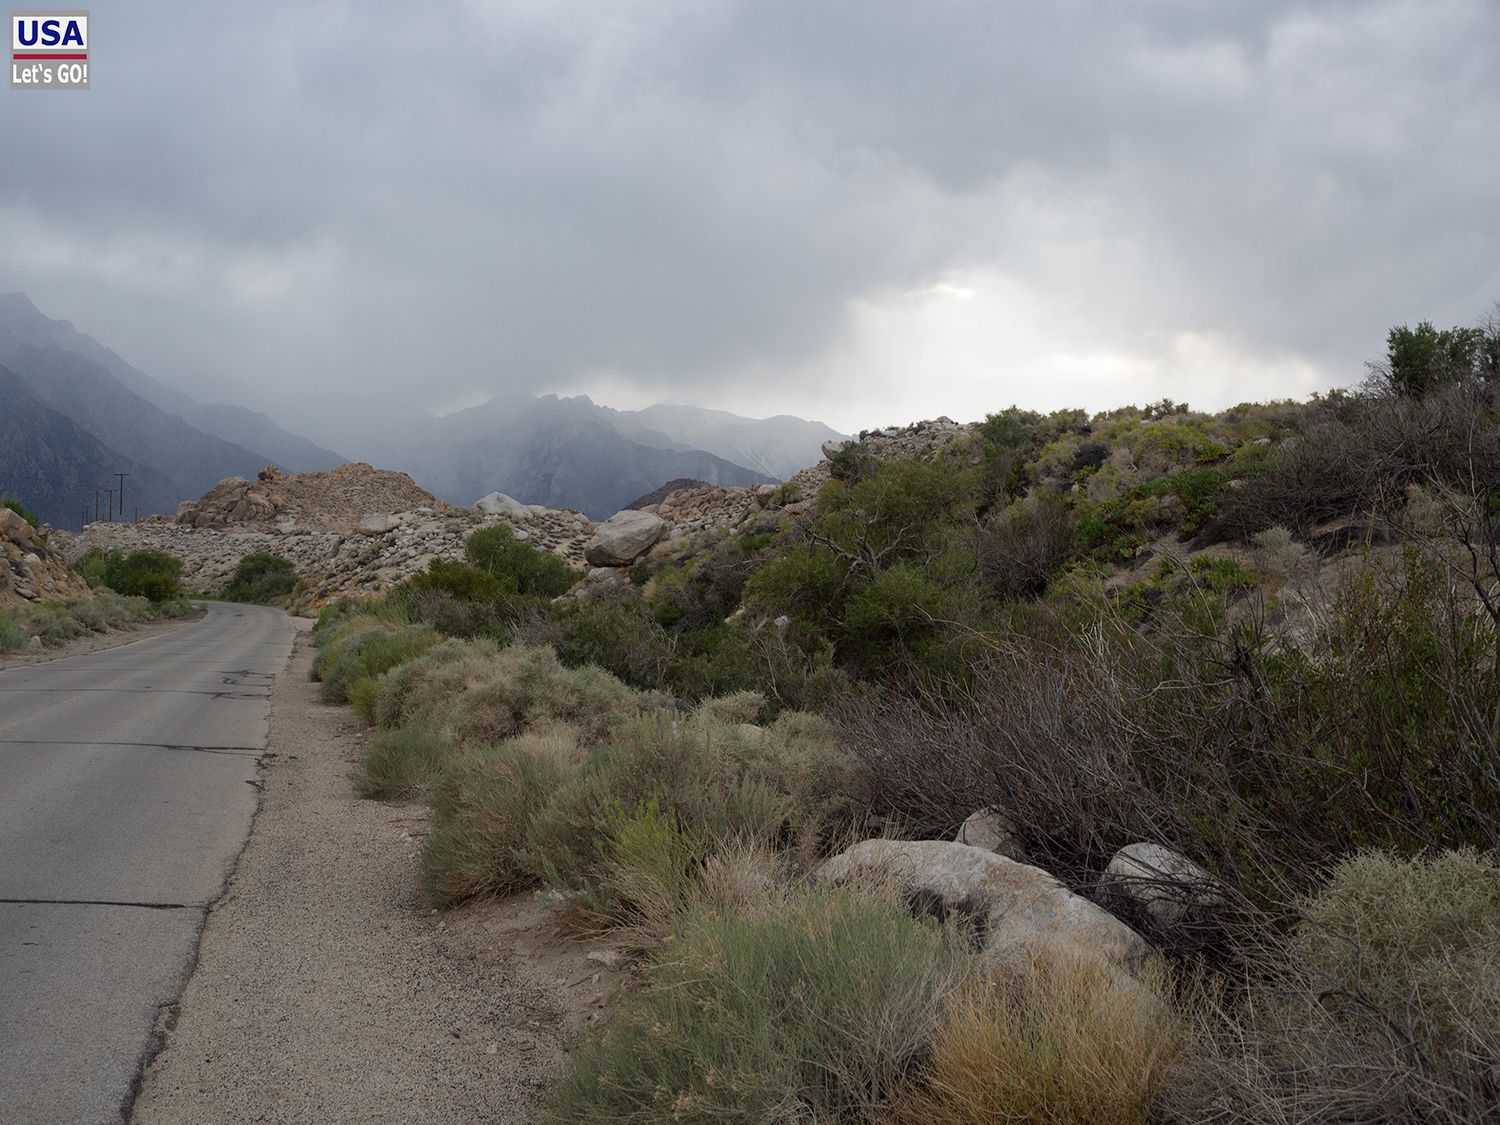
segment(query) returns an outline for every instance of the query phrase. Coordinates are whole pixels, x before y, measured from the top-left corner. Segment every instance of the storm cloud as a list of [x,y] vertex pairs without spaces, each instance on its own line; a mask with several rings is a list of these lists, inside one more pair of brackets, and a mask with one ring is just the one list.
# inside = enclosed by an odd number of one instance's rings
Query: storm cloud
[[70,318],[143,368],[203,398],[242,401],[319,440],[341,442],[376,413],[455,408],[507,391],[588,391],[616,406],[680,400],[756,414],[801,413],[849,429],[943,413],[969,417],[1005,405],[1105,407],[1169,395],[1207,407],[1355,383],[1393,322],[1473,322],[1500,296],[1500,7],[1488,0],[1205,4],[1192,0],[1081,3],[716,1],[594,3],[524,0],[505,3],[159,3],[94,9],[90,92],[0,94],[0,289],[25,289],[48,315]]

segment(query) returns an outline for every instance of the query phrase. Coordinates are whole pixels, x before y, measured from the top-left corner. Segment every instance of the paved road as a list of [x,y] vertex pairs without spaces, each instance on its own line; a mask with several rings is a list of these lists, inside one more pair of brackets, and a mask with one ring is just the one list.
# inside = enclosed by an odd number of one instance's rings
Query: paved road
[[176,1000],[192,970],[206,907],[218,896],[247,838],[256,803],[257,760],[267,744],[270,685],[289,655],[294,626],[280,610],[212,604],[203,621],[112,650],[0,671],[0,1117],[16,1124],[120,1122],[157,1021]]

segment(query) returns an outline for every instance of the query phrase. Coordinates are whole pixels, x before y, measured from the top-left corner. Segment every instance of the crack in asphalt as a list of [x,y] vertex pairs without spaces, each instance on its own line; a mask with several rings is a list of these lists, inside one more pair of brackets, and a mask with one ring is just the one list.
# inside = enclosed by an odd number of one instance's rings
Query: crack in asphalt
[[117,907],[157,910],[205,910],[206,906],[199,904],[139,902],[135,901],[29,898],[10,898],[0,897],[0,905],[57,905]]
[[149,687],[142,688],[134,687],[122,687],[16,688],[0,688],[0,693],[31,694],[72,694],[88,692],[114,694],[146,695],[159,694],[183,694],[206,695],[214,699],[235,699],[266,700],[270,698],[269,687],[263,692],[236,692],[216,690],[175,689]]
[[258,759],[268,756],[265,751],[254,747],[216,747],[181,744],[135,742],[102,742],[66,740],[0,739],[0,745],[6,745],[108,747],[158,749],[179,752],[194,752],[228,756],[237,756]]

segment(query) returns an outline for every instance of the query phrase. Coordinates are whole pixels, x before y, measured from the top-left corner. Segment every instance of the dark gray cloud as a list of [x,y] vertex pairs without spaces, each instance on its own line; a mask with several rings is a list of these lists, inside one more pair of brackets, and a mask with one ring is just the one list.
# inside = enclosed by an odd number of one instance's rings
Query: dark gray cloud
[[1287,394],[1352,380],[1395,320],[1470,321],[1500,294],[1500,78],[1494,65],[1500,10],[1491,0],[1205,4],[1191,0],[1047,3],[710,0],[602,5],[565,0],[454,4],[165,3],[94,11],[90,93],[0,95],[0,288],[26,288],[48,313],[72,318],[143,366],[200,394],[244,398],[318,437],[338,439],[351,416],[335,404],[452,406],[507,389],[605,389],[632,406],[656,398],[826,414],[837,424],[1024,402],[1105,406],[1170,389],[1195,400]]

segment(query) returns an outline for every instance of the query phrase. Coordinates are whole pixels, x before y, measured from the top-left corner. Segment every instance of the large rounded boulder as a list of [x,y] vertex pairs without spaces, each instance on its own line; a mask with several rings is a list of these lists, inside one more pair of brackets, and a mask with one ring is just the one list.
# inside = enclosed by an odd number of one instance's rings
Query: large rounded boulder
[[982,938],[984,956],[999,967],[1012,967],[1030,958],[1059,956],[1102,965],[1125,973],[1140,967],[1153,955],[1151,944],[1111,913],[1069,890],[1047,872],[977,847],[946,841],[908,841],[876,839],[864,841],[826,862],[815,874],[816,881],[833,884],[866,883],[892,887],[918,910],[972,921]]
[[615,567],[631,565],[657,542],[667,530],[666,521],[651,513],[628,509],[618,512],[596,528],[584,551],[587,562],[596,567]]

